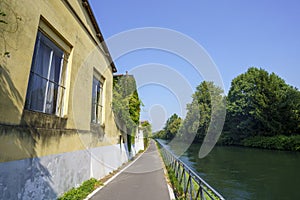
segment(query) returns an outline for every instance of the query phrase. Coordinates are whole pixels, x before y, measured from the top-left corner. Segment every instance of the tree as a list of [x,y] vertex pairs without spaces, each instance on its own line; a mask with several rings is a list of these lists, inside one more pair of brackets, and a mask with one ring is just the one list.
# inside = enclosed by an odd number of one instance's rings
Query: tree
[[181,126],[182,120],[178,115],[174,113],[171,117],[168,118],[164,127],[163,130],[161,130],[157,132],[154,134],[154,138],[166,139],[169,140],[173,139],[178,132]]
[[153,134],[153,138],[164,139],[165,137],[165,131],[164,130],[160,130],[158,131]]
[[252,67],[245,73],[238,76],[232,81],[227,100],[227,105],[226,132],[230,134],[231,138],[237,143],[245,138],[255,136],[272,136],[278,134],[290,134],[299,131],[299,91],[296,89],[286,84],[285,81],[273,73],[271,74],[264,70]]
[[223,91],[219,87],[215,86],[213,82],[209,82],[203,81],[197,88],[195,93],[193,97],[197,99],[199,105],[200,119],[198,132],[197,130],[196,140],[201,141],[203,140],[205,136],[209,126],[211,120],[212,104],[212,100],[216,100],[219,101],[222,99],[222,95]]
[[288,135],[295,134],[299,134],[300,132],[300,93],[297,88],[289,87],[286,92],[286,96],[284,101],[281,103],[281,107],[282,111],[283,109],[287,110],[281,114],[281,118],[284,119],[285,119],[285,123],[284,123],[286,131],[285,134]]
[[189,104],[187,104],[187,113],[185,118],[182,123],[182,125],[178,131],[183,140],[189,143],[193,142],[198,130],[199,126],[200,113],[199,108],[198,100],[194,98],[193,97],[193,101]]
[[[185,142],[203,142],[204,138],[206,137],[208,132],[211,133],[211,137],[207,138],[207,142],[209,139],[212,143],[215,140],[217,140],[221,132],[220,128],[223,124],[225,116],[225,98],[223,95],[223,91],[220,87],[216,86],[213,82],[204,81],[198,85],[195,92],[192,97],[193,99],[191,103],[187,105],[187,113],[185,118],[180,128],[179,133]],[[221,125],[219,121],[223,123]]]
[[142,122],[141,123],[141,127],[143,132],[144,142],[144,148],[146,149],[148,147],[149,143],[149,138],[151,137],[152,133],[152,129],[151,125],[148,121],[144,121]]
[[178,131],[180,127],[182,121],[180,117],[176,114],[173,114],[167,121],[164,128],[165,134],[165,139],[173,139]]

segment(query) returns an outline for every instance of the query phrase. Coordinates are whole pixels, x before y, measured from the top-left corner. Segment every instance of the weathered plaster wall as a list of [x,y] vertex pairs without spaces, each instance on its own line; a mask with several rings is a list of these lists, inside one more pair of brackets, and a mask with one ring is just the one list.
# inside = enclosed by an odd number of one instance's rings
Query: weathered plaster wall
[[[91,177],[101,178],[128,160],[128,156],[123,145],[118,144],[120,133],[115,124],[111,107],[112,97],[112,70],[106,54],[101,46],[93,26],[80,0],[0,0],[1,7],[11,20],[7,27],[11,29],[16,28],[14,32],[5,33],[5,40],[1,41],[0,46],[1,54],[4,50],[4,42],[9,48],[10,58],[1,59],[0,72],[0,199],[54,199],[59,195],[71,188],[77,186]],[[24,106],[36,38],[38,29],[43,29],[44,24],[53,32],[47,36],[54,34],[67,45],[69,56],[66,68],[66,88],[64,102],[64,111],[62,117],[24,110]],[[92,82],[94,70],[104,78],[104,122],[98,127],[91,126],[91,114]]]
[[[57,119],[61,122],[53,124],[56,121],[50,116],[51,120],[47,123],[49,115],[45,115],[38,113],[31,113],[29,110],[25,112],[30,112],[31,120],[29,121],[34,121],[34,115],[41,124],[44,124],[43,127],[37,126],[38,122],[34,122],[35,127],[28,126],[22,126],[0,125],[0,162],[5,162],[29,158],[32,158],[44,156],[69,152],[102,146],[108,146],[116,144],[119,142],[116,138],[120,138],[117,136],[118,132],[117,131],[112,134],[106,134],[104,130],[95,132],[78,130],[76,129],[60,129],[58,124],[66,124],[58,118]],[[111,135],[116,135],[115,138]]]
[[138,132],[137,130],[137,135],[134,137],[136,137],[135,140],[135,144],[134,148],[136,152],[139,152],[140,150],[144,150],[144,139],[143,132],[144,131],[140,130]]
[[92,177],[99,179],[116,169],[128,160],[124,145],[112,145],[110,146],[106,146],[94,148],[86,150],[77,151],[61,154],[52,155],[38,158],[33,158],[9,162],[0,163],[0,199],[55,199],[60,195],[73,187],[79,186],[84,181]]
[[[115,124],[111,107],[112,97],[112,71],[107,57],[103,51],[98,38],[91,22],[80,0],[0,0],[1,5],[6,5],[4,10],[12,20],[21,19],[17,21],[18,27],[15,32],[7,33],[5,38],[11,57],[1,62],[0,73],[0,141],[0,162],[4,162],[21,159],[31,158],[74,151],[94,147],[117,144],[120,134]],[[25,111],[24,106],[37,32],[41,25],[41,21],[60,37],[70,48],[70,53],[67,66],[66,87],[64,103],[64,116],[59,118],[45,114]],[[98,72],[105,79],[104,86],[104,105],[103,114],[104,120],[97,132],[91,130],[91,114],[92,82],[94,70]],[[109,142],[103,138],[109,138]],[[12,22],[8,26],[12,26]]]

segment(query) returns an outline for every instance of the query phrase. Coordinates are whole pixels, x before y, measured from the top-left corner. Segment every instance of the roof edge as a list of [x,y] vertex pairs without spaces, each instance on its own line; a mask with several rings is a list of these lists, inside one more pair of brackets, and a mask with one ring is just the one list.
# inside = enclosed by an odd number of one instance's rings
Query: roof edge
[[98,24],[95,17],[89,2],[88,0],[82,0],[82,4],[83,6],[86,10],[91,20],[93,26],[96,32],[96,36],[100,41],[103,46],[105,52],[108,59],[110,63],[110,65],[112,69],[113,73],[117,72],[117,69],[112,59],[111,54],[110,54],[107,46],[103,36],[101,32]]

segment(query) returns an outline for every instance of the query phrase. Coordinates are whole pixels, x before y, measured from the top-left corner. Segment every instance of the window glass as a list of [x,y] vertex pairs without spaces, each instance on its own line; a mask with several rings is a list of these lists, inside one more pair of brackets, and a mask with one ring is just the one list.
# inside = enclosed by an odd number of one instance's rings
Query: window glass
[[46,99],[45,112],[48,113],[55,113],[56,111],[56,106],[58,90],[58,86],[53,83],[50,82],[48,88]]
[[[61,83],[61,74],[63,66],[64,52],[49,39],[41,32],[39,30],[36,42],[29,80],[26,98],[25,108],[31,110],[38,111],[51,114],[58,114],[57,107],[61,107],[57,104],[61,103],[60,98],[62,98],[65,87]],[[59,89],[61,94],[59,96]]]
[[46,91],[46,89],[47,81],[39,76],[34,76],[30,77],[27,94],[26,101],[26,107],[29,109],[37,111],[43,111],[44,103],[44,95]]
[[49,79],[54,82],[59,83],[59,82],[61,67],[63,59],[62,55],[60,55],[54,54],[52,60],[50,71],[50,75]]
[[52,50],[47,46],[43,43],[41,41],[40,45],[36,46],[35,50],[38,51],[35,55],[37,56],[35,60],[37,62],[35,63],[34,64],[32,68],[32,71],[36,73],[38,75],[44,78],[48,78],[47,77],[49,66]]
[[93,79],[92,92],[92,103],[91,118],[91,122],[94,123],[101,123],[102,111],[102,83],[94,77]]

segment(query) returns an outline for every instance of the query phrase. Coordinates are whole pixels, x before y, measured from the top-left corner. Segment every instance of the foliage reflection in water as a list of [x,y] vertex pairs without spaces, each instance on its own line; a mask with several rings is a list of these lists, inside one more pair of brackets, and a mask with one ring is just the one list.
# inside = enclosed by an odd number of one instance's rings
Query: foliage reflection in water
[[300,153],[298,152],[274,151],[250,148],[234,147],[224,147],[216,146],[210,154],[203,159],[198,159],[198,154],[201,144],[192,144],[190,148],[179,158],[194,170],[206,181],[221,193],[227,199],[300,199],[299,187],[300,183],[300,173],[296,173],[300,168]]

